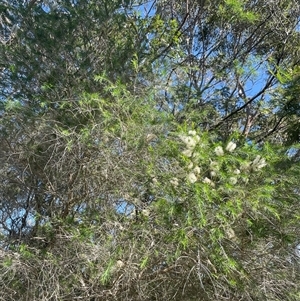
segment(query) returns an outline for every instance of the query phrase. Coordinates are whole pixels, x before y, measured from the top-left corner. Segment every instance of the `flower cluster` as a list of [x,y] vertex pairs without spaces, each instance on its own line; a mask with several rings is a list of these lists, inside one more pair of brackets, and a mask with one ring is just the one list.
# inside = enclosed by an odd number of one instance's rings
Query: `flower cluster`
[[231,141],[227,144],[226,149],[228,152],[233,152],[235,149],[237,145],[235,145],[237,144]]
[[186,149],[182,152],[185,156],[190,157],[192,157],[193,153],[194,150],[197,144],[200,140],[200,138],[196,133],[196,131],[192,130],[187,133],[189,134],[188,136],[184,135],[179,136],[181,140],[185,143],[186,147]]
[[[215,147],[214,152],[216,154],[214,161],[210,159],[209,170],[209,174],[205,176],[202,179],[202,183],[210,185],[211,187],[215,187],[217,182],[218,183],[226,181],[228,184],[235,185],[241,180],[248,183],[248,175],[249,171],[257,171],[267,165],[265,159],[258,155],[252,162],[247,162],[239,163],[232,158],[231,163],[226,162],[221,158],[227,153],[233,153],[237,147],[236,143],[230,140],[224,149],[221,145]],[[200,180],[201,182],[201,176],[200,178],[201,171],[198,160],[202,156],[196,152],[195,149],[198,144],[199,146],[200,138],[195,131],[189,131],[187,135],[181,135],[180,138],[185,144],[185,149],[181,152],[190,159],[187,165],[188,172],[187,173],[187,181],[193,184]],[[172,179],[170,182],[175,188],[178,184],[178,180]],[[224,162],[226,166],[224,170]],[[236,164],[232,163],[236,161]]]
[[255,159],[251,162],[245,162],[241,164],[241,169],[243,172],[258,171],[267,165],[266,160],[259,155],[257,155]]
[[[234,151],[235,150],[237,146],[235,142],[230,141],[227,145],[226,147],[226,151],[230,152],[230,153]],[[217,156],[222,156],[224,155],[224,151],[222,147],[223,146],[218,146],[215,148],[215,152]]]
[[[191,130],[187,133],[189,134],[188,136],[184,135],[181,135],[180,138],[185,144],[186,148],[184,149],[182,153],[186,156],[190,158],[193,157],[194,152],[196,145],[200,142],[200,138],[194,130]],[[200,173],[200,167],[192,161],[188,164],[188,168],[190,171],[188,175],[187,176],[188,181],[191,183],[195,183],[198,179],[198,177]]]
[[[248,181],[248,173],[251,171],[257,171],[267,165],[266,160],[259,155],[251,162],[244,162],[240,164],[239,168],[236,166],[227,166],[228,174],[227,180],[230,185],[236,185],[240,179],[247,183]],[[219,159],[215,161],[211,160],[209,168],[210,170],[210,178],[204,178],[203,182],[210,185],[214,187],[215,185],[214,181],[220,178],[220,171],[222,164],[220,165]],[[231,153],[235,150],[237,146],[234,142],[230,141],[227,145],[224,152],[223,146],[217,146],[214,150],[217,157],[221,157],[225,155],[225,151]]]

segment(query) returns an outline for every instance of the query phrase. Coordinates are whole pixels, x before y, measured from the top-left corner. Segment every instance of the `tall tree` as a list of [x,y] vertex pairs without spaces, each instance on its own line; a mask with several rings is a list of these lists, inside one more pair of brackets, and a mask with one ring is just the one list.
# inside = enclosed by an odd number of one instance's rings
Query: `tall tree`
[[2,298],[11,300],[299,300],[299,282],[299,187],[299,6],[297,1],[252,1],[232,0],[200,1],[63,1],[4,1],[1,5],[0,86],[0,140],[0,283]]

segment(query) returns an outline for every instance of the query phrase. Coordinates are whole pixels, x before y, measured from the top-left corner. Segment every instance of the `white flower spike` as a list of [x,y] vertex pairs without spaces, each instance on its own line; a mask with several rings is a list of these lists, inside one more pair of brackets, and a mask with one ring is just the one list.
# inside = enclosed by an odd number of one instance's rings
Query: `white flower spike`
[[230,177],[229,180],[230,184],[235,185],[237,182],[237,178],[233,177]]
[[194,173],[196,174],[200,174],[200,167],[198,166],[197,165],[194,169]]
[[267,164],[265,159],[258,155],[257,155],[253,162],[252,163],[253,170],[256,171],[266,166]]
[[174,177],[174,178],[171,179],[170,182],[174,187],[177,187],[179,184],[178,179]]
[[234,174],[239,175],[241,172],[239,169],[235,169]]
[[196,131],[195,130],[191,130],[187,133],[190,135],[195,136],[196,135]]
[[223,156],[224,154],[224,152],[222,146],[218,146],[215,148],[215,152],[217,156]]
[[205,177],[203,181],[203,183],[211,185],[212,187],[216,187],[215,186],[214,182],[209,179],[210,178]]
[[195,183],[197,181],[197,177],[196,176],[194,173],[189,173],[187,177],[189,182],[191,183]]
[[228,143],[226,147],[226,150],[229,152],[233,152],[235,149],[237,145],[235,144],[237,143],[235,143],[231,141],[231,142]]
[[190,162],[187,168],[189,169],[189,170],[193,168],[193,162]]

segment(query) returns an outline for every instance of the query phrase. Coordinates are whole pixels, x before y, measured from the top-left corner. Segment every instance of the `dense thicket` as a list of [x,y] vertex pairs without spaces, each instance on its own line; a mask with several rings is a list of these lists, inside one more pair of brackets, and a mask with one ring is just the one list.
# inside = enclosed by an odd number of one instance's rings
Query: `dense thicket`
[[300,6],[296,0],[253,1],[233,0],[198,1],[97,1],[32,1],[3,1],[0,5],[0,237],[0,299],[7,300],[299,300],[300,269],[299,232],[299,114],[300,42],[299,31]]

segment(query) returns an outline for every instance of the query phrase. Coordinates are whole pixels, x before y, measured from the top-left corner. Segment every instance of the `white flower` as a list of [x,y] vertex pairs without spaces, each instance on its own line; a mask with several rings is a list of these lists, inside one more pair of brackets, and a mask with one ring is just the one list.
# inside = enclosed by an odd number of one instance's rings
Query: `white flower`
[[223,156],[224,154],[224,152],[222,146],[219,146],[215,148],[215,152],[217,156]]
[[178,179],[174,177],[174,178],[171,179],[170,182],[174,187],[177,187],[179,185],[178,180]]
[[216,176],[216,172],[215,171],[211,171],[210,174],[210,175],[212,178]]
[[119,260],[117,260],[116,265],[116,267],[121,268],[125,266],[123,265],[125,265],[123,261]]
[[190,135],[195,136],[196,135],[196,131],[195,130],[191,130],[187,133]]
[[261,158],[261,156],[257,155],[253,162],[252,161],[253,170],[257,171],[258,170],[262,168],[267,165],[267,164],[264,158]]
[[192,149],[196,146],[196,141],[191,137],[187,137],[186,142],[186,144],[187,148]]
[[267,164],[264,158],[262,158],[259,163],[258,165],[257,163],[257,169],[260,169],[266,166]]
[[182,135],[180,136],[179,136],[182,141],[186,144],[187,148],[191,149],[195,147],[196,146],[196,142],[193,138],[193,137]]
[[193,173],[189,173],[187,177],[188,181],[191,183],[195,183],[197,180],[197,178],[195,174]]
[[193,152],[191,149],[187,149],[185,150],[181,153],[188,157],[191,157],[192,156],[192,152]]
[[180,135],[179,138],[185,143],[187,143],[187,141],[189,137],[185,135]]
[[241,173],[239,169],[235,169],[234,172],[234,174],[239,175]]
[[260,161],[261,157],[260,155],[257,155],[255,159],[253,160],[252,164],[255,165]]
[[231,177],[230,176],[229,181],[232,185],[235,185],[237,182],[237,178],[233,177]]
[[154,177],[155,178],[152,178],[153,185],[154,184],[158,184],[158,180]]
[[226,234],[228,238],[229,240],[230,238],[230,240],[235,238],[236,237],[235,233],[233,229],[229,227],[230,228],[226,229]]
[[158,138],[157,137],[155,134],[151,133],[149,134],[147,134],[146,139],[147,142],[149,143],[154,140]]
[[187,168],[189,169],[189,170],[193,168],[193,162],[190,162]]
[[143,209],[141,212],[144,216],[149,217],[150,213],[151,212],[147,209]]
[[193,136],[180,135],[179,138],[185,143],[187,148],[190,149],[191,149],[195,148],[196,144],[200,141],[200,138],[197,134],[196,136],[196,131],[189,131],[189,134]]
[[200,154],[198,152],[194,152],[192,157],[196,160],[198,160],[200,158]]
[[193,171],[196,173],[194,174],[200,174],[200,167],[198,166],[196,166]]
[[203,183],[211,185],[213,187],[216,185],[212,182],[214,181],[211,181],[209,178],[205,177],[203,181]]
[[229,142],[226,147],[226,150],[230,152],[233,152],[235,149],[237,145],[235,145],[237,144],[233,142]]

